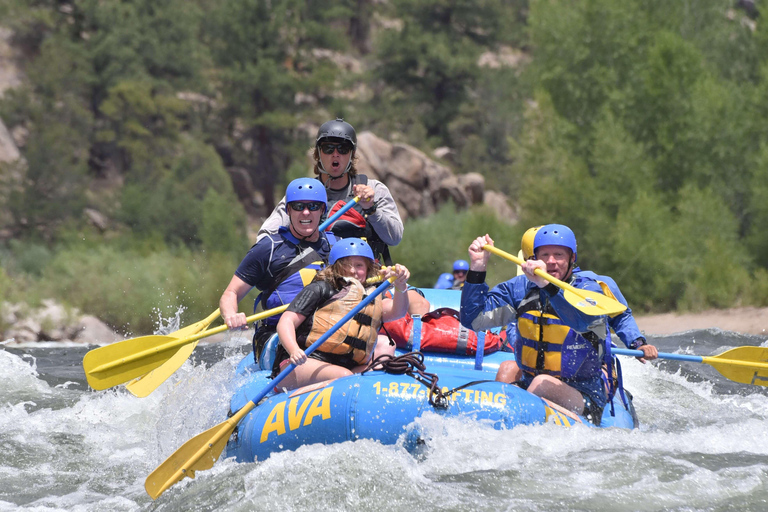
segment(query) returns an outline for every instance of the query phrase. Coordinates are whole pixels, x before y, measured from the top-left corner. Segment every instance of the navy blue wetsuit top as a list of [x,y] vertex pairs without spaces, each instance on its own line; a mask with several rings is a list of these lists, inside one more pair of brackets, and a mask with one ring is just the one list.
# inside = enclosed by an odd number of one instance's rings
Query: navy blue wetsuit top
[[270,288],[281,271],[286,267],[302,252],[309,248],[314,249],[323,260],[327,260],[330,249],[330,245],[323,232],[317,242],[308,242],[299,240],[291,234],[289,229],[282,226],[277,234],[271,234],[262,238],[251,248],[236,270],[234,274],[248,284],[262,291]]

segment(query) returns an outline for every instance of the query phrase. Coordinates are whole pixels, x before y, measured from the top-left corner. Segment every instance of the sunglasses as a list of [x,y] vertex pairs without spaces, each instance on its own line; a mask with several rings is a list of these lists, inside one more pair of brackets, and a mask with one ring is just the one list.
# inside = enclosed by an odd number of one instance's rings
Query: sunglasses
[[321,151],[325,154],[330,155],[334,153],[334,150],[338,150],[339,155],[345,155],[349,153],[352,149],[352,145],[345,143],[340,143],[336,144],[332,143],[324,143],[320,145]]
[[299,212],[303,212],[305,208],[312,212],[316,211],[320,209],[325,205],[321,202],[290,202],[289,205],[292,210]]

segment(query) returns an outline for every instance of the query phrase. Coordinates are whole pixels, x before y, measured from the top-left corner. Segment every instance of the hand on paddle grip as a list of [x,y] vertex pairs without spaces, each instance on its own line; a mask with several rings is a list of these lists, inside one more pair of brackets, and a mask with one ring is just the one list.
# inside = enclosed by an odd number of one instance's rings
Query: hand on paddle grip
[[410,277],[410,273],[406,267],[396,263],[394,266],[387,267],[383,267],[380,271],[383,280],[384,279],[395,278],[393,282],[395,290],[398,292],[403,293],[407,290],[407,282]]
[[468,252],[470,263],[470,270],[475,271],[482,272],[486,271],[488,262],[490,258],[490,252],[483,250],[486,245],[493,247],[494,246],[494,242],[488,234],[477,238],[469,245]]

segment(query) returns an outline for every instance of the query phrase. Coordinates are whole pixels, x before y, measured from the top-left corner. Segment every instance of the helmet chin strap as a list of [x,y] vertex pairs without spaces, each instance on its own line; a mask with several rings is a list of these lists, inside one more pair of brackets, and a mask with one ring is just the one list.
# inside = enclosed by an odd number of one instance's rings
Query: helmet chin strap
[[575,262],[573,259],[573,252],[571,252],[571,257],[569,260],[568,267],[566,271],[566,277],[571,277],[573,273],[573,270]]

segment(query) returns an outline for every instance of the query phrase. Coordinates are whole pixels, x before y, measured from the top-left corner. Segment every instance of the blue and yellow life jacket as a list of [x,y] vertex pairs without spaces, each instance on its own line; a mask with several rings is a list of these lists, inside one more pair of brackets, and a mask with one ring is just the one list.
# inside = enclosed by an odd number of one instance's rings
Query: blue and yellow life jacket
[[[317,273],[324,268],[325,264],[321,255],[311,247],[304,247],[302,251],[298,253],[299,241],[290,233],[282,228],[279,234],[282,238],[281,245],[273,245],[273,259],[283,260],[293,252],[292,258],[286,263],[271,262],[279,269],[275,274],[270,288],[262,291],[254,302],[254,312],[261,306],[264,311],[289,304],[298,293],[308,284],[312,281]],[[263,321],[262,325],[273,326],[278,323],[280,315],[273,315]]]
[[599,373],[605,352],[604,341],[595,332],[579,333],[562,323],[549,303],[542,305],[539,289],[533,289],[518,307],[517,334],[515,344],[515,356],[520,369],[531,375],[547,374],[563,379],[592,379]]

